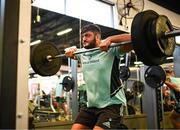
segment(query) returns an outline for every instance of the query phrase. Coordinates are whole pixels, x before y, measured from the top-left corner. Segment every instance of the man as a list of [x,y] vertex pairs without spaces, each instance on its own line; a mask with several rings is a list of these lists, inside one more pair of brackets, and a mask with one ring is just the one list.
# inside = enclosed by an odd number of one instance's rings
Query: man
[[171,95],[174,97],[176,102],[175,101],[175,106],[174,111],[173,109],[170,115],[171,122],[174,127],[175,128],[180,129],[180,78],[175,77],[173,76],[174,74],[173,75],[172,70],[168,70],[167,72],[166,70],[166,79],[165,83],[167,86],[168,87],[169,87],[171,91]]
[[83,27],[81,32],[83,47],[85,47],[80,50],[84,50],[98,47],[102,50],[93,51],[80,54],[76,55],[72,54],[78,49],[74,48],[68,48],[65,53],[67,57],[70,57],[74,59],[78,59],[81,62],[84,79],[86,84],[87,98],[87,108],[81,109],[72,127],[72,130],[85,129],[103,130],[104,129],[116,129],[119,125],[122,118],[122,112],[123,108],[126,104],[126,100],[124,92],[123,87],[119,79],[119,59],[121,54],[131,51],[133,47],[129,44],[117,47],[109,48],[112,43],[117,43],[125,41],[130,41],[132,37],[128,34],[110,36],[103,41],[101,41],[101,31],[98,26],[94,24],[90,24]]
[[64,76],[61,75],[61,77],[59,74],[58,79],[56,84],[56,88],[55,97],[58,104],[59,112],[61,108],[62,108],[64,112],[64,116],[67,116],[66,99],[64,96],[64,92],[63,88],[62,83]]
[[175,77],[171,77],[169,81],[171,82],[168,82],[167,80],[166,85],[169,87],[173,90],[175,98],[176,98],[176,104],[175,108],[171,113],[170,118],[172,123],[174,127],[175,128],[180,129],[180,66],[179,68],[180,62],[180,46],[178,45],[176,45],[173,55],[174,59],[173,61],[174,63],[174,71]]
[[173,55],[174,57],[174,61],[173,59],[174,63],[174,70],[176,77],[180,77],[180,45],[176,45]]

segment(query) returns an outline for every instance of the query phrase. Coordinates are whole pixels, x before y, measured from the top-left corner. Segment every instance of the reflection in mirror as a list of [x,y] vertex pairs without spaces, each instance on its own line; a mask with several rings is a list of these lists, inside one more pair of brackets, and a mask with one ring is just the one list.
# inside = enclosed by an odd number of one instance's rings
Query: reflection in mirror
[[[90,22],[82,20],[76,18],[61,14],[42,9],[36,7],[32,7],[32,11],[31,32],[31,47],[39,43],[46,43],[46,42],[54,44],[58,49],[60,54],[64,54],[64,49],[71,46],[77,46],[77,48],[81,48],[80,28],[85,25],[90,23]],[[36,74],[30,72],[29,83],[29,106],[34,117],[37,122],[51,121],[56,120],[71,120],[70,113],[71,115],[70,100],[71,93],[63,93],[63,98],[58,98],[57,102],[56,93],[57,83],[61,82],[59,76],[67,75],[69,73],[69,69],[65,72],[60,72],[60,74],[55,75],[48,77],[42,77]],[[99,25],[101,29],[102,33],[102,39],[103,39],[111,35],[120,34],[125,32],[111,28]],[[68,66],[68,60],[65,56],[60,60],[62,60],[62,65]],[[62,108],[58,105],[62,100],[64,104]]]

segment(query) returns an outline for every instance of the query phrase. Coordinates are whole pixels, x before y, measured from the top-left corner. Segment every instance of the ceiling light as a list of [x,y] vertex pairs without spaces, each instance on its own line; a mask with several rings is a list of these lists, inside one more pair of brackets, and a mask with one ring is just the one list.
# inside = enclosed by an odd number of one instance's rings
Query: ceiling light
[[38,44],[42,43],[41,42],[41,40],[38,40],[31,42],[30,45],[31,46]]
[[59,36],[63,35],[72,31],[72,28],[68,28],[64,30],[57,33],[58,37]]
[[139,65],[144,64],[140,61],[135,61],[134,63],[135,65]]

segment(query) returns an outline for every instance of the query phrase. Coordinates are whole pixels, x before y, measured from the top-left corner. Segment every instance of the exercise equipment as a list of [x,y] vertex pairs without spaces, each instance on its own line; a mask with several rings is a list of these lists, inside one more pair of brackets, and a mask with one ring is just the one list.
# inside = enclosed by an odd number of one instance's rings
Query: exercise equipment
[[[163,64],[167,57],[172,55],[176,44],[174,35],[175,36],[180,35],[180,30],[173,30],[173,28],[170,22],[167,17],[163,15],[159,15],[159,14],[152,10],[146,10],[146,11],[138,13],[134,18],[132,23],[131,32],[131,41],[124,42],[115,44],[113,44],[109,47],[124,46],[122,45],[132,44],[135,52],[139,60],[140,60],[146,65],[151,66]],[[64,57],[66,55],[64,54],[59,54],[58,50],[53,44],[47,43],[42,43],[38,45],[33,47],[32,47],[30,60],[31,64],[32,67],[35,72],[42,76],[50,76],[56,74],[56,73],[59,69],[61,64],[61,60],[60,57]],[[93,51],[99,50],[101,48],[93,48],[87,50],[74,52],[74,55],[88,52]]]
[[[177,31],[173,31],[173,28],[169,20],[165,17],[158,14],[154,11],[150,10],[142,12],[141,12],[136,15],[133,20],[132,25],[131,32],[132,40],[132,44],[135,52],[138,58],[139,59],[146,65],[150,66],[163,64],[164,62],[168,56],[171,56],[174,50],[175,46],[175,38],[172,36],[179,35],[180,35],[180,29],[177,33]],[[174,35],[169,35],[172,33]]]
[[[51,43],[49,43],[45,42],[32,47],[31,50],[30,60],[31,66],[36,73],[42,76],[51,76],[57,73],[60,68],[61,64],[61,60],[60,57],[65,57],[65,54],[59,54],[59,52],[57,48]],[[83,51],[78,51],[74,53],[75,55],[78,54],[84,53],[92,51],[99,50],[99,48],[92,48],[94,49],[90,49]],[[114,47],[126,44],[130,44],[132,42],[122,42],[124,43],[113,44],[109,47]]]
[[166,74],[164,70],[161,66],[149,66],[146,70],[144,75],[145,81],[150,87],[154,88],[158,88],[162,86],[165,82],[166,78]]
[[48,55],[54,56],[59,54],[59,52],[57,48],[56,49],[55,45],[48,43],[41,43],[43,44],[39,44],[39,45],[32,48],[31,49],[30,60],[31,66],[36,73],[42,76],[50,76],[56,74],[60,68],[61,63],[61,59],[54,59],[50,61],[47,60]]
[[127,81],[128,77],[129,78],[131,74],[129,67],[125,66],[120,66],[119,74],[120,72],[119,76],[122,81]]
[[63,90],[67,92],[68,92],[73,89],[74,85],[74,80],[69,76],[65,76],[63,79],[62,83],[63,87]]

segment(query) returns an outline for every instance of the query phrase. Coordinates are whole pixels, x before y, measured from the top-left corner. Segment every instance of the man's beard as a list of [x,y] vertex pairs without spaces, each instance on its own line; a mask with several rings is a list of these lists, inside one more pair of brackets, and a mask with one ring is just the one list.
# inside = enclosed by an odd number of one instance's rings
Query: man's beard
[[89,49],[97,47],[96,46],[96,41],[94,37],[94,40],[90,42],[88,46],[84,46],[85,49]]

